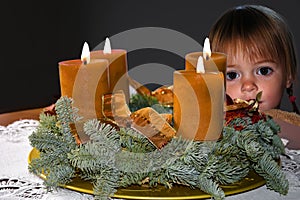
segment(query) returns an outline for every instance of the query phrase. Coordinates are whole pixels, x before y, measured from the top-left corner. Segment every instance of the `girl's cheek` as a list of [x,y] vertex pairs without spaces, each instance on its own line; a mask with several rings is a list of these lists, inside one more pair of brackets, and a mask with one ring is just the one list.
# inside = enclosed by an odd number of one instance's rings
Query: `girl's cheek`
[[238,97],[238,93],[236,89],[234,89],[231,87],[227,87],[226,91],[226,95],[227,94],[233,99]]

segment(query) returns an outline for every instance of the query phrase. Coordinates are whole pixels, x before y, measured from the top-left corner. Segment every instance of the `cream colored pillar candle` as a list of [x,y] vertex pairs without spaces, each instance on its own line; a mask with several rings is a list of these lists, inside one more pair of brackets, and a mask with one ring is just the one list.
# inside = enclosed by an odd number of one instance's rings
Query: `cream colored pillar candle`
[[223,76],[221,72],[210,72],[203,74],[197,73],[194,71],[188,71],[182,70],[174,72],[174,106],[173,104],[174,112],[174,125],[178,135],[188,139],[192,139],[202,141],[212,141],[220,138],[223,126],[224,115],[223,111],[224,99],[224,91]]
[[110,87],[109,92],[113,93],[114,91],[123,90],[127,100],[129,100],[129,84],[127,70],[128,72],[127,65],[127,54],[126,50],[120,49],[111,49],[109,41],[107,37],[105,44],[104,50],[100,50],[94,51],[91,52],[91,58],[94,59],[107,59],[109,62],[109,66],[108,70],[109,76],[109,81]]
[[81,60],[77,59],[76,60],[72,60],[62,61],[58,63],[59,65],[59,74],[60,84],[61,96],[65,96],[72,97],[73,87],[76,77],[77,73],[83,62]]
[[225,77],[226,73],[227,58],[226,54],[213,52],[208,60],[207,61],[203,54],[203,52],[194,52],[187,54],[185,57],[185,69],[189,71],[196,71],[197,61],[200,56],[204,57],[205,62],[205,69],[207,72],[216,71],[217,68],[219,72],[220,70],[224,75]]
[[70,97],[74,99],[74,106],[79,109],[79,114],[86,119],[97,118],[103,118],[102,107],[102,95],[103,95],[109,92],[108,73],[108,61],[104,59],[92,59],[88,62],[77,59],[75,60],[70,60],[59,62],[59,73],[60,79],[61,95]]
[[203,65],[203,71],[198,72],[193,70],[189,71],[185,70],[174,71],[174,103],[173,107],[174,111],[174,126],[177,131],[177,135],[188,139],[200,141],[214,141],[220,138],[222,132],[224,117],[224,113],[223,109],[225,89],[224,88],[224,77],[222,73],[217,71],[213,72],[206,72]]

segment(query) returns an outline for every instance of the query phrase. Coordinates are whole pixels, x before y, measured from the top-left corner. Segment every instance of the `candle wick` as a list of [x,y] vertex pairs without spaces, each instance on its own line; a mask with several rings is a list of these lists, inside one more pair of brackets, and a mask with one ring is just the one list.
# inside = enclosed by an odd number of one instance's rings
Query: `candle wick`
[[206,61],[209,60],[210,56],[209,58],[209,55],[206,55]]
[[84,66],[85,65],[87,65],[87,60],[85,58],[83,61]]

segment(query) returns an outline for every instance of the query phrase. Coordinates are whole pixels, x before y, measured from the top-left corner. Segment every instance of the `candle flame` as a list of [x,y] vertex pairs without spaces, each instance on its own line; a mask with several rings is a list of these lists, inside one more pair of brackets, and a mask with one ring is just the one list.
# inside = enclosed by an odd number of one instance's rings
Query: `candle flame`
[[203,57],[201,56],[199,56],[197,63],[197,68],[196,69],[197,73],[205,73],[205,70],[203,61]]
[[90,53],[89,46],[86,41],[83,46],[81,57],[81,61],[85,62],[84,63],[84,64],[88,64],[90,61]]
[[205,42],[204,40],[203,55],[206,60],[208,60],[211,56],[211,51],[209,38],[206,37]]
[[105,54],[111,54],[111,46],[109,38],[106,38],[103,52]]

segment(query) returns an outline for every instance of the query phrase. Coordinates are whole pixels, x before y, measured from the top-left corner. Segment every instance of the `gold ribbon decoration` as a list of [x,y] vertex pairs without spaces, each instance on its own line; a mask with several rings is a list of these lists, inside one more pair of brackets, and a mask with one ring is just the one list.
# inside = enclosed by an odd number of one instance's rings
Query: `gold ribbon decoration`
[[172,114],[160,114],[156,112],[153,108],[149,107],[143,108],[132,113],[131,112],[128,107],[124,93],[120,90],[112,94],[107,94],[103,96],[103,112],[104,116],[113,121],[120,127],[130,127],[134,129],[140,133],[144,135],[159,149],[160,149],[166,144],[175,136],[176,132],[173,128],[169,123],[172,119]]
[[162,86],[153,91],[151,91],[146,87],[135,80],[129,77],[129,82],[132,87],[138,92],[136,93],[146,96],[152,96],[156,98],[161,105],[169,107],[173,106],[173,86]]

